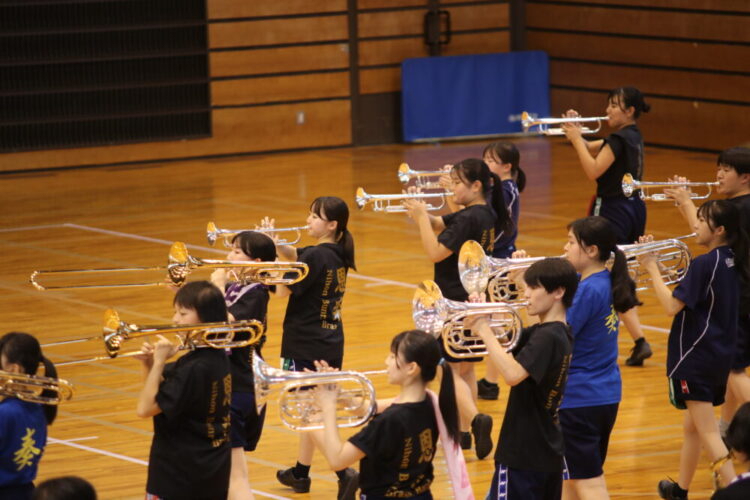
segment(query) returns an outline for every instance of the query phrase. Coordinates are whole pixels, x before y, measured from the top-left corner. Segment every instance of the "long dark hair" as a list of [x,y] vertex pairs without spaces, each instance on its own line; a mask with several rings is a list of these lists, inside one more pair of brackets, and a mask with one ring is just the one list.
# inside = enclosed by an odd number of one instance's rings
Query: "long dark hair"
[[356,269],[354,251],[354,243],[353,238],[347,227],[349,216],[349,210],[347,204],[340,198],[333,196],[324,196],[314,199],[309,210],[328,222],[337,221],[337,226],[335,236],[335,240],[342,248],[344,252],[344,260],[346,267]]
[[252,231],[242,231],[234,236],[231,241],[232,245],[236,244],[247,257],[254,259],[258,258],[262,261],[275,261],[277,256],[274,241],[268,236],[260,232]]
[[750,297],[746,297],[749,293],[745,292],[750,284],[750,238],[740,218],[740,212],[736,205],[727,200],[710,200],[700,206],[697,213],[698,217],[705,219],[709,227],[713,231],[720,226],[724,226],[726,243],[733,251],[735,267],[738,271],[744,294],[741,303],[741,309],[746,311],[750,305]]
[[603,263],[607,262],[614,255],[611,271],[611,282],[614,308],[618,312],[625,312],[634,307],[643,304],[638,300],[635,290],[635,284],[629,274],[625,254],[616,246],[617,235],[610,222],[602,216],[592,216],[578,219],[568,225],[568,230],[571,230],[579,245],[586,246],[596,246],[598,250],[598,260]]
[[520,167],[520,152],[514,144],[509,142],[493,142],[485,147],[483,153],[483,158],[489,156],[503,163],[507,163],[511,164],[511,174],[519,192],[524,190],[526,183],[526,176],[524,172]]
[[214,285],[207,281],[194,281],[186,284],[179,289],[174,298],[173,304],[189,309],[195,310],[201,323],[228,322],[228,313],[223,293]]
[[[0,337],[0,356],[4,356],[7,362],[20,365],[25,375],[36,375],[39,365],[44,364],[44,377],[57,378],[57,372],[53,363],[42,354],[41,346],[36,338],[28,333],[18,332],[11,332]],[[53,405],[44,405],[43,407],[47,423],[50,425],[54,422],[57,414],[57,406]],[[47,396],[51,395],[43,392],[41,396]]]
[[727,430],[726,441],[729,447],[734,450],[743,453],[750,459],[750,402],[746,402],[737,410]]
[[[409,330],[400,333],[393,338],[390,349],[393,354],[400,354],[408,362],[415,362],[420,367],[422,380],[426,384],[435,378],[438,367],[441,363],[441,354],[438,342],[434,337],[421,330]],[[442,376],[438,399],[440,408],[448,433],[454,441],[458,442],[460,438],[458,411],[456,403],[455,390],[452,369],[445,367],[442,372]]]
[[500,178],[490,170],[486,163],[482,160],[474,158],[470,158],[461,161],[453,165],[452,170],[455,171],[461,181],[468,185],[476,181],[480,182],[482,186],[482,194],[485,201],[495,213],[496,217],[496,224],[495,228],[498,233],[512,228],[513,224],[512,220],[505,202]]
[[612,90],[608,95],[608,101],[615,99],[619,101],[620,107],[624,110],[630,107],[634,107],[634,118],[637,119],[642,112],[647,113],[650,109],[650,105],[646,103],[643,95],[640,90],[634,87],[619,87]]

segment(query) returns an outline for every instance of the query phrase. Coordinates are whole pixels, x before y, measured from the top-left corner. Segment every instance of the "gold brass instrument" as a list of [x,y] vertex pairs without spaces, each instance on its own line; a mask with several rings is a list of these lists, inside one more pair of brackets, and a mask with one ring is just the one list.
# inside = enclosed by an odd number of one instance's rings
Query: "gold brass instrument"
[[423,330],[442,340],[447,353],[456,358],[467,358],[487,355],[488,352],[483,340],[464,327],[465,318],[472,316],[490,316],[490,326],[501,345],[508,351],[512,350],[519,340],[522,327],[522,321],[516,310],[526,304],[488,303],[476,303],[462,302],[445,299],[436,283],[430,279],[422,282],[415,292],[412,303],[412,314],[416,328]]
[[218,229],[214,222],[208,222],[207,227],[207,241],[213,247],[218,239],[222,238],[226,247],[231,248],[231,240],[238,234],[245,231],[251,231],[260,232],[269,235],[278,233],[291,232],[297,234],[291,239],[281,238],[275,242],[279,245],[296,245],[301,239],[302,235],[302,231],[309,229],[308,225],[296,227],[284,228],[266,228],[260,227],[256,229],[242,229],[238,230],[224,229]]
[[46,344],[43,347],[75,342],[82,342],[99,339],[103,340],[107,355],[88,359],[57,363],[57,366],[85,363],[121,357],[128,357],[138,355],[141,351],[134,351],[120,354],[122,344],[126,341],[149,336],[175,334],[181,334],[179,350],[193,350],[197,348],[213,348],[218,349],[243,347],[255,344],[261,339],[265,328],[259,320],[246,320],[234,322],[226,322],[204,323],[189,325],[167,325],[145,326],[130,324],[120,320],[118,313],[114,310],[109,309],[104,312],[104,320],[103,335],[82,339]]
[[279,405],[281,421],[289,428],[296,431],[323,429],[321,409],[315,403],[313,391],[307,390],[318,384],[339,384],[337,400],[337,423],[339,427],[355,427],[364,424],[374,415],[377,405],[374,386],[366,375],[387,373],[383,371],[361,372],[350,371],[304,372],[288,371],[272,367],[253,352],[253,364],[256,404],[259,413],[271,395],[279,394]]
[[407,163],[402,163],[399,167],[397,175],[401,183],[406,184],[412,179],[415,179],[415,186],[424,189],[442,189],[439,183],[440,177],[449,172],[445,170],[431,171],[422,171],[412,170]]
[[[244,271],[256,271],[251,274],[242,274],[235,277],[239,281],[245,283],[259,282],[268,285],[285,284],[292,284],[302,280],[307,276],[309,270],[307,264],[300,262],[266,262],[244,261],[227,261],[197,258],[190,255],[184,243],[180,242],[174,242],[170,249],[167,266],[147,267],[96,269],[34,271],[30,278],[31,283],[39,290],[62,289],[130,287],[155,286],[181,286],[189,274],[199,268],[213,269],[224,268],[238,268]],[[146,271],[167,270],[166,280],[155,282],[92,285],[88,284],[63,286],[63,285],[46,286],[39,283],[39,275],[81,275],[85,276],[98,274]]]
[[554,118],[532,118],[528,112],[524,111],[522,114],[522,118],[521,122],[524,132],[529,132],[530,127],[538,127],[536,132],[543,135],[554,136],[565,135],[564,130],[560,127],[550,128],[550,125],[558,125],[572,123],[589,123],[596,122],[597,128],[593,129],[586,127],[582,127],[581,134],[591,134],[596,133],[602,128],[602,122],[609,120],[607,116],[597,117],[576,117]]
[[382,194],[378,195],[367,194],[361,186],[356,191],[355,201],[359,209],[364,209],[367,204],[372,204],[374,211],[380,211],[390,213],[402,213],[406,212],[405,206],[401,205],[401,201],[409,199],[413,199],[424,200],[432,198],[436,198],[440,200],[440,205],[427,204],[427,210],[432,211],[442,209],[445,205],[447,196],[454,194],[450,192],[426,193]]
[[701,194],[690,191],[690,198],[694,200],[702,200],[711,197],[713,186],[718,186],[719,182],[656,182],[638,181],[634,179],[632,175],[628,173],[623,176],[622,183],[622,189],[623,193],[626,197],[630,197],[637,190],[639,190],[640,198],[645,201],[663,201],[672,200],[664,193],[652,193],[651,190],[669,188],[680,188],[701,187],[706,189],[706,194]]
[[32,375],[13,373],[4,371],[0,371],[0,395],[10,397],[14,397],[21,400],[29,402],[51,405],[57,405],[63,401],[70,400],[73,394],[73,388],[71,383],[63,379]]

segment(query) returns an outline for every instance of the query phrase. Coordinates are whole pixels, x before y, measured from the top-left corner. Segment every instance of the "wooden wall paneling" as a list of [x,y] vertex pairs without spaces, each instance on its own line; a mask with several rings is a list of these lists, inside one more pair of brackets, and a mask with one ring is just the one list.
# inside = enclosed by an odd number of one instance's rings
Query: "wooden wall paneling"
[[359,66],[367,66],[387,64],[400,64],[404,59],[418,57],[426,57],[429,53],[423,39],[419,38],[406,38],[371,40],[366,40],[358,42],[359,48]]
[[345,12],[347,8],[347,0],[280,0],[208,0],[208,19],[242,18],[249,17],[278,16],[286,16],[298,14],[306,14],[328,12]]
[[416,9],[402,10],[367,12],[358,14],[358,34],[360,38],[411,35],[417,35],[422,36],[423,30],[423,21],[426,8],[414,8]]
[[489,32],[473,34],[467,34],[455,35],[452,39],[450,44],[445,47],[444,55],[462,55],[507,52],[510,50],[510,33],[507,31]]
[[349,73],[343,72],[336,72],[253,78],[214,81],[211,86],[212,104],[216,106],[238,105],[300,100],[317,99],[349,96]]
[[745,0],[556,0],[556,3],[560,3],[579,4],[584,3],[589,5],[596,4],[635,7],[682,9],[716,11],[750,12],[750,3]]
[[269,19],[246,21],[214,23],[209,25],[209,44],[212,49],[221,48],[271,45],[280,44],[299,44],[313,42],[340,40],[347,40],[348,34],[347,15],[334,15],[277,19]]
[[527,48],[531,50],[544,50],[553,58],[572,58],[585,60],[666,66],[727,71],[750,72],[750,46],[716,43],[646,39],[574,33],[562,33],[531,30],[527,30]]
[[750,42],[750,31],[747,17],[727,14],[713,14],[697,12],[615,8],[588,6],[528,3],[527,8],[527,28],[543,28],[559,30],[563,28],[567,31],[584,31],[602,33],[614,33],[647,36],[670,37],[687,39]]
[[441,6],[441,8],[449,11],[451,16],[451,30],[456,31],[486,29],[509,28],[509,4],[505,3],[494,3],[492,4],[471,5],[463,6]]
[[327,69],[343,69],[348,68],[348,45],[337,43],[313,46],[305,46],[218,52],[212,53],[210,60],[210,70],[213,77],[221,77],[260,74],[265,74],[313,71]]
[[357,6],[358,10],[373,9],[402,8],[403,7],[419,6],[427,8],[430,0],[357,0]]
[[360,94],[374,94],[388,92],[399,92],[401,89],[401,77],[400,66],[396,67],[378,68],[364,68],[360,70]]

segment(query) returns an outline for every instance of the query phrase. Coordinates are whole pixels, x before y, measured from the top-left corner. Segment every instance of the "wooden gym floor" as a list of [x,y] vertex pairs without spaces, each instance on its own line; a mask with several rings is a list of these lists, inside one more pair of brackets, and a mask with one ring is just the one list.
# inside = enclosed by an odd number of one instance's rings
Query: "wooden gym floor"
[[[207,246],[204,230],[208,220],[229,229],[252,228],[264,215],[275,217],[279,227],[303,225],[311,199],[321,195],[337,195],[349,202],[358,270],[350,273],[343,311],[346,336],[345,369],[382,370],[392,335],[411,326],[411,298],[415,283],[432,277],[432,267],[423,253],[416,228],[405,215],[358,211],[353,201],[358,185],[373,193],[401,192],[395,171],[402,161],[417,169],[431,169],[468,157],[481,155],[483,143],[409,146],[397,145],[145,165],[61,171],[0,176],[0,333],[26,330],[45,342],[100,335],[104,309],[114,307],[125,321],[142,324],[170,323],[172,292],[162,287],[111,290],[37,291],[27,281],[32,270],[163,265],[170,242],[186,241],[193,256],[221,259],[226,250]],[[39,480],[67,474],[81,475],[95,484],[101,498],[143,499],[152,424],[135,416],[135,403],[141,384],[139,363],[129,358],[59,368],[60,376],[75,384],[75,399],[62,405],[39,469]],[[626,331],[620,337],[624,397],[611,441],[605,471],[612,498],[654,498],[658,479],[677,475],[681,437],[681,414],[668,404],[664,363],[669,319],[663,314],[652,293],[642,293],[641,321],[655,354],[642,368],[623,366],[632,342]],[[567,222],[584,215],[595,184],[585,179],[571,147],[562,140],[540,138],[517,141],[529,182],[522,196],[519,246],[535,256],[562,254]],[[313,460],[311,493],[299,496],[276,482],[275,471],[295,464],[297,441],[295,433],[280,425],[277,405],[272,401],[259,449],[246,455],[256,498],[334,499],[337,483],[318,452]],[[649,148],[646,152],[646,180],[665,180],[668,175],[681,174],[695,180],[714,180],[715,155]],[[660,239],[690,232],[671,203],[649,203],[648,230]],[[273,298],[269,310],[269,341],[263,353],[276,366],[286,300]],[[57,362],[103,354],[99,341],[46,348],[47,356]],[[472,451],[465,454],[477,498],[484,498],[492,475],[492,458],[478,462]],[[690,493],[693,500],[711,496],[708,461],[702,460]],[[500,427],[508,390],[502,383],[500,402],[479,401],[479,409],[494,417],[493,440]],[[437,454],[434,497],[451,498],[441,453]],[[374,381],[380,396],[392,396],[395,391],[376,375]],[[195,272],[190,279],[207,278],[208,272]]]

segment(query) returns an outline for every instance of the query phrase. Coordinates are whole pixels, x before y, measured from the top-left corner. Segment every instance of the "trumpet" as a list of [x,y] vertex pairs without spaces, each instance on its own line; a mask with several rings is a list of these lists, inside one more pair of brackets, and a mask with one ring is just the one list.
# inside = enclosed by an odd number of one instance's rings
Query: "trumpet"
[[245,231],[251,231],[260,232],[267,235],[286,232],[293,232],[297,234],[293,239],[286,239],[282,238],[276,241],[276,245],[296,245],[301,239],[303,230],[309,229],[308,225],[296,227],[284,228],[265,228],[233,230],[229,229],[219,229],[213,221],[207,223],[207,241],[213,247],[219,238],[223,238],[225,246],[231,248],[231,240],[238,234]]
[[63,379],[32,375],[13,373],[4,371],[0,371],[0,395],[9,397],[13,397],[27,402],[51,405],[56,405],[64,401],[71,400],[73,393],[73,387],[71,383]]
[[282,423],[292,430],[299,431],[323,429],[321,409],[314,402],[314,394],[307,389],[320,384],[337,384],[341,386],[338,395],[337,404],[338,408],[337,423],[339,427],[355,427],[366,423],[375,413],[377,406],[374,386],[366,375],[381,374],[386,371],[361,372],[347,371],[313,372],[301,372],[287,371],[272,367],[253,352],[252,360],[257,411],[260,412],[272,394],[279,393],[280,416]]
[[424,189],[442,189],[439,183],[439,178],[449,172],[445,170],[431,171],[422,171],[412,170],[407,163],[402,163],[399,167],[397,175],[401,183],[406,184],[412,179],[415,179],[415,186]]
[[651,189],[676,188],[681,187],[685,188],[692,187],[702,187],[706,189],[706,193],[702,195],[691,191],[690,198],[694,200],[702,200],[711,197],[713,186],[718,186],[719,182],[647,182],[635,180],[632,175],[628,173],[623,176],[622,183],[622,189],[623,193],[626,197],[630,197],[638,189],[640,198],[645,201],[664,201],[672,199],[663,193],[650,193]]
[[433,198],[437,198],[441,201],[439,205],[427,204],[427,210],[432,211],[442,209],[445,205],[447,196],[452,196],[453,192],[425,193],[382,194],[378,195],[367,194],[361,186],[356,190],[355,201],[359,209],[364,209],[367,204],[372,203],[374,211],[381,211],[389,213],[403,213],[407,211],[399,202],[409,199],[418,199],[423,200]]
[[515,308],[525,307],[525,303],[510,304],[504,303],[469,303],[445,299],[436,283],[430,279],[422,282],[415,292],[412,303],[412,315],[416,327],[429,333],[437,338],[442,337],[443,344],[447,353],[456,358],[467,358],[487,355],[488,349],[480,337],[472,334],[464,325],[465,318],[473,316],[486,315],[490,316],[490,326],[501,345],[508,351],[512,350],[518,342],[522,327],[522,321]]
[[581,134],[591,134],[596,133],[602,128],[602,122],[609,120],[607,116],[599,117],[576,117],[554,118],[532,118],[528,112],[524,111],[522,114],[522,119],[521,121],[524,132],[529,132],[530,127],[538,127],[536,131],[537,133],[549,136],[554,136],[565,135],[564,131],[561,127],[551,128],[548,126],[553,125],[572,123],[587,123],[596,122],[597,128],[593,129],[586,127],[582,127]]
[[235,322],[226,322],[205,323],[189,325],[167,325],[145,326],[130,324],[120,320],[119,314],[115,310],[109,309],[104,312],[104,325],[102,335],[88,338],[45,344],[43,347],[75,342],[83,342],[93,340],[103,340],[105,351],[107,355],[88,359],[57,363],[58,366],[92,362],[120,357],[128,357],[138,355],[141,351],[134,351],[121,354],[120,350],[125,341],[148,336],[173,334],[185,334],[180,339],[179,350],[193,350],[199,348],[208,348],[220,349],[250,346],[259,342],[264,332],[264,325],[258,320],[246,320]]
[[[191,272],[199,268],[215,269],[220,268],[239,268],[246,271],[256,271],[252,275],[244,274],[236,277],[238,281],[245,283],[259,282],[267,285],[286,284],[292,284],[302,280],[307,276],[309,270],[307,264],[300,262],[266,262],[244,261],[227,261],[207,259],[200,259],[189,255],[185,244],[181,242],[176,242],[171,245],[167,266],[144,267],[67,270],[54,270],[34,271],[31,275],[30,280],[33,286],[39,290],[93,288],[137,287],[150,286],[181,286]],[[46,286],[39,283],[39,275],[85,275],[145,271],[157,271],[167,270],[166,280],[155,282],[108,284],[94,285],[87,284],[79,285],[62,285]]]

